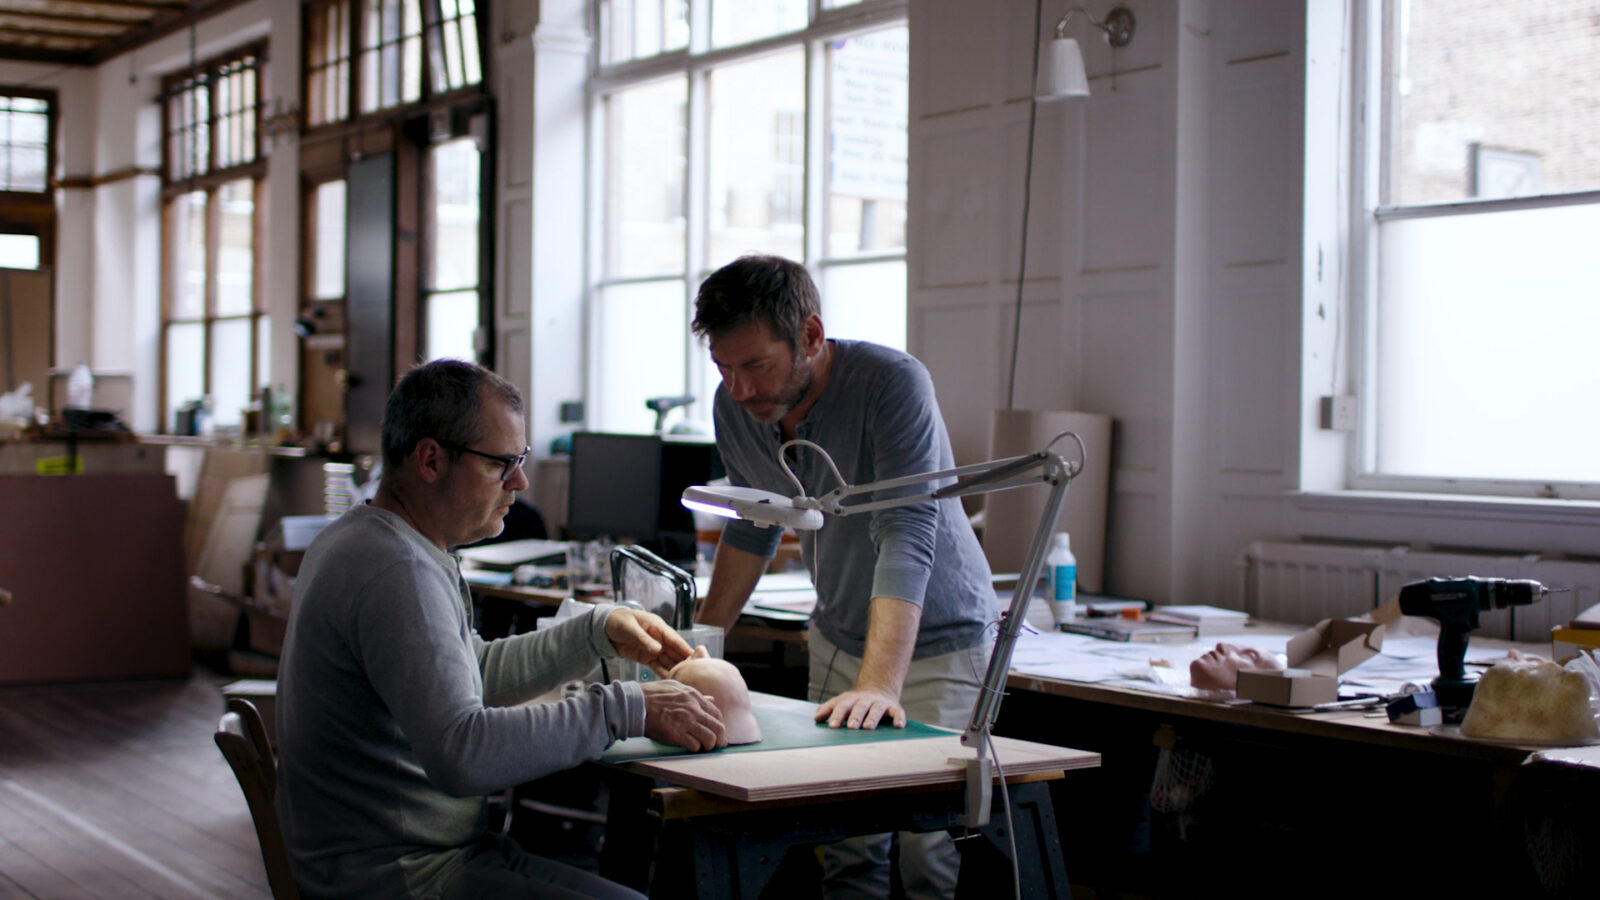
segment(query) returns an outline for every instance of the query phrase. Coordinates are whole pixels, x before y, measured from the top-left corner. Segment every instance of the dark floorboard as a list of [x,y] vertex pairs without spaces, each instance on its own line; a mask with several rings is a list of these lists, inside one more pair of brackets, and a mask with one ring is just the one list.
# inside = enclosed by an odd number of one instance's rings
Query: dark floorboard
[[0,898],[270,898],[251,818],[236,780],[211,739],[224,705],[219,686],[232,679],[199,668],[191,679],[90,684],[0,687]]

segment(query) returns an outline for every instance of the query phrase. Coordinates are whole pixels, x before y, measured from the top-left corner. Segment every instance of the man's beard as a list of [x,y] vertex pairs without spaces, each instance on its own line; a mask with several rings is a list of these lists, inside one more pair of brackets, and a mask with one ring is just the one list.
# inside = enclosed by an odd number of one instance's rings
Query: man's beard
[[[796,351],[790,376],[776,394],[749,398],[741,404],[752,417],[764,424],[775,424],[791,412],[805,397],[810,391],[814,382],[812,365],[801,357],[800,351]],[[750,409],[752,405],[760,406],[769,403],[773,404],[769,411],[759,414]]]

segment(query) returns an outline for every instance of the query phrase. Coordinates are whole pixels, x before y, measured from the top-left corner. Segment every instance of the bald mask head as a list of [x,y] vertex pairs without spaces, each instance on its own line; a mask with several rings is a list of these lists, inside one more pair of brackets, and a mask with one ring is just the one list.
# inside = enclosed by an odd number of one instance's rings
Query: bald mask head
[[713,699],[724,720],[728,745],[736,745],[757,743],[763,740],[759,725],[752,712],[748,688],[738,668],[727,661],[710,657],[704,646],[696,646],[693,656],[681,662],[670,671],[669,677],[687,684]]

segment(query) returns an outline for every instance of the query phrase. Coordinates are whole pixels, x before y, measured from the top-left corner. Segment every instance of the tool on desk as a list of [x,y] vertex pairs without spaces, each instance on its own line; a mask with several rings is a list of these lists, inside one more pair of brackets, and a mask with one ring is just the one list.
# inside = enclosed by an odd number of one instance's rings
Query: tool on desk
[[1311,707],[1314,711],[1329,711],[1361,709],[1378,706],[1384,704],[1384,698],[1378,695],[1366,695],[1315,704]]
[[1448,578],[1436,577],[1406,584],[1399,593],[1401,613],[1435,619],[1440,627],[1437,649],[1438,675],[1432,683],[1446,722],[1459,722],[1472,700],[1478,675],[1466,676],[1464,662],[1469,633],[1478,628],[1480,611],[1531,605],[1554,591],[1533,580],[1468,576]]
[[672,410],[693,403],[696,398],[692,395],[675,395],[648,398],[644,403],[648,408],[656,413],[653,429],[654,434],[664,434],[664,422],[667,414]]

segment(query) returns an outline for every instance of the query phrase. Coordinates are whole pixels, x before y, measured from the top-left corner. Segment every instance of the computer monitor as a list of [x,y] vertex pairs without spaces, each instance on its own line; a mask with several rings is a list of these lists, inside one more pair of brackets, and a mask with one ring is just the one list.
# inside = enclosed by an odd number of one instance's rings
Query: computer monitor
[[693,485],[702,485],[724,476],[725,472],[714,441],[708,438],[668,436],[662,439],[660,500],[656,541],[659,546],[649,548],[665,559],[677,562],[695,559],[697,546],[695,522],[691,511],[682,505],[681,499],[684,489]]
[[573,435],[569,470],[567,530],[572,537],[586,540],[603,537],[619,540],[647,541],[655,539],[660,515],[659,497],[661,490],[661,444],[658,436],[649,435],[578,432]]
[[692,484],[703,484],[723,474],[714,442],[708,439],[662,437],[655,435],[578,432],[573,435],[568,484],[567,535],[577,539],[605,538],[636,542],[667,560],[678,562],[694,560],[696,544],[692,514],[679,502],[683,489]]

